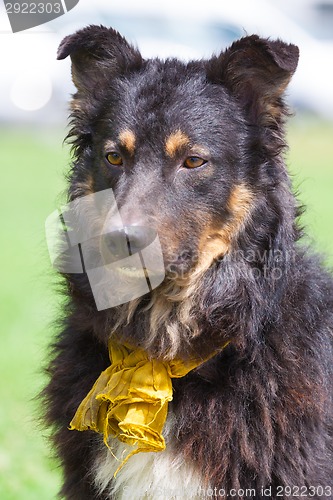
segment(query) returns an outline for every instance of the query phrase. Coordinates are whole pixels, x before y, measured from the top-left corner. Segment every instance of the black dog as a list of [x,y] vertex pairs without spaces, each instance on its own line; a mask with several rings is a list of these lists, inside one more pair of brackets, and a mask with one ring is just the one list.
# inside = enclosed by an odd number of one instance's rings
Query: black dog
[[[149,224],[159,235],[166,272],[164,282],[142,297],[110,309],[97,310],[86,274],[66,274],[69,302],[64,327],[55,344],[45,395],[48,407],[47,420],[55,429],[55,442],[64,470],[63,496],[68,499],[145,498],[199,498],[232,496],[236,498],[333,498],[333,403],[333,280],[300,243],[301,231],[296,221],[301,211],[294,198],[283,159],[285,144],[283,125],[287,111],[282,95],[298,64],[297,46],[250,36],[235,42],[229,49],[209,60],[182,63],[177,60],[146,60],[113,29],[91,26],[65,38],[59,49],[59,60],[71,55],[73,79],[78,92],[73,96],[70,137],[73,144],[74,160],[70,176],[69,201],[112,187],[119,209],[128,226]],[[114,474],[123,459],[124,442],[111,438],[105,447],[103,435],[93,430],[82,432],[67,429],[76,411],[104,369],[109,368],[108,341],[115,336],[124,343],[142,349],[149,358],[166,364],[175,359],[201,358],[203,364],[173,382],[173,398],[163,432],[166,442],[166,451],[135,454]]]

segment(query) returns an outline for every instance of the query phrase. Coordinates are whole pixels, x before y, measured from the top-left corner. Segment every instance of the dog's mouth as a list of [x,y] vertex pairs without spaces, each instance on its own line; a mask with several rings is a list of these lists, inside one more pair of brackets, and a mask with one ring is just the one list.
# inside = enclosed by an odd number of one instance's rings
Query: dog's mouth
[[144,266],[132,266],[125,265],[117,267],[118,273],[125,278],[133,280],[145,278],[145,279],[150,280],[157,277],[161,275],[161,270],[157,269],[148,268]]
[[134,266],[127,266],[123,265],[125,266],[119,266],[118,269],[119,273],[130,278],[141,278],[142,276],[142,270],[143,272],[147,271],[146,268],[138,268]]
[[117,282],[115,285],[130,289],[137,286],[141,283],[147,283],[149,290],[156,288],[163,280],[165,276],[165,266],[160,242],[157,233],[152,228],[143,226],[126,226],[102,235],[99,245],[99,249],[103,265],[106,273],[111,272]]

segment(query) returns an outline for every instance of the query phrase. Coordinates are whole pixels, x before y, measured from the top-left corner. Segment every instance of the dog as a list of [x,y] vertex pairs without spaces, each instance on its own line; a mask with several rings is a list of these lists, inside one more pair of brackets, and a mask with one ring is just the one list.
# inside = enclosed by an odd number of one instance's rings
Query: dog
[[[102,26],[89,26],[65,38],[59,47],[58,60],[71,56],[73,81],[77,90],[72,99],[69,138],[73,148],[73,162],[69,177],[68,202],[74,202],[111,188],[126,227],[149,227],[158,235],[165,271],[163,281],[143,295],[116,306],[98,310],[86,272],[64,273],[67,297],[63,325],[52,347],[52,358],[48,367],[49,381],[44,394],[47,410],[46,421],[53,429],[54,443],[63,468],[64,480],[60,495],[67,499],[173,499],[218,497],[286,499],[294,495],[309,498],[333,498],[333,280],[318,258],[303,243],[299,217],[303,210],[293,194],[284,159],[286,145],[284,125],[289,112],[283,98],[288,84],[297,67],[299,51],[295,45],[251,35],[234,42],[229,48],[208,60],[181,62],[176,59],[146,59],[116,31]],[[129,446],[116,431],[105,437],[96,423],[78,426],[73,419],[100,377],[110,370],[109,342],[116,338],[122,346],[140,349],[147,362],[169,369],[175,359],[184,365],[193,359],[201,360],[185,374],[171,379],[172,389],[163,430],[163,451],[147,450],[125,457]],[[138,250],[148,243],[140,230],[135,243]],[[105,221],[96,220],[90,224],[105,225]]]

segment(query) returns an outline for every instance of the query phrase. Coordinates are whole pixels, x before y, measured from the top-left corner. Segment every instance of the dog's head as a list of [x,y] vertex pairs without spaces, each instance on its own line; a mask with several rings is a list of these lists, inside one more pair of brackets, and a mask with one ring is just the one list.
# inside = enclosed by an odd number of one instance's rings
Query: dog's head
[[211,268],[218,259],[232,253],[241,239],[257,241],[263,247],[279,232],[280,196],[285,196],[285,205],[292,206],[287,187],[288,183],[280,153],[284,145],[282,128],[285,111],[282,96],[298,63],[298,50],[296,46],[251,36],[236,41],[231,47],[212,59],[185,63],[175,60],[144,60],[138,51],[114,30],[92,25],[64,39],[59,49],[58,58],[71,57],[73,81],[77,89],[72,101],[72,128],[69,135],[73,138],[75,157],[70,192],[71,199],[112,187],[124,223],[129,226],[150,227],[158,233],[168,276],[201,275]]

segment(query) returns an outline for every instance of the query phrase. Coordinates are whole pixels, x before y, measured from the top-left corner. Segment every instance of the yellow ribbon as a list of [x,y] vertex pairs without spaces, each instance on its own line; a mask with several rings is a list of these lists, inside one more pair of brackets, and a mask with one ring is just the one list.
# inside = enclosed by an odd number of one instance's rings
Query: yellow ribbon
[[[109,436],[115,437],[134,448],[121,464],[116,473],[132,455],[141,452],[161,451],[165,449],[165,441],[162,434],[168,411],[168,402],[172,400],[172,378],[181,378],[217,354],[217,350],[207,358],[186,361],[174,360],[167,362],[149,358],[145,350],[135,349],[110,340],[109,345],[109,353],[111,365],[101,373],[90,391],[79,406],[70,424],[69,429],[78,431],[91,430],[103,434],[105,444],[109,448]],[[228,346],[228,341],[222,348]]]

